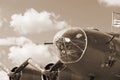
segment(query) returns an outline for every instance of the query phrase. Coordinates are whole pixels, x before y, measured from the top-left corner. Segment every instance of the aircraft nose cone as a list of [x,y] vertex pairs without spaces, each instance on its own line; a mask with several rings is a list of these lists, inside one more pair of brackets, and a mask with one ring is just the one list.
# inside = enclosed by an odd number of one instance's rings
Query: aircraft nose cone
[[87,44],[87,37],[85,32],[81,28],[77,27],[73,28],[69,28],[61,31],[57,33],[55,37],[53,42],[54,42],[55,45],[59,52],[58,56],[63,63],[73,63],[79,61],[83,56],[86,50]]

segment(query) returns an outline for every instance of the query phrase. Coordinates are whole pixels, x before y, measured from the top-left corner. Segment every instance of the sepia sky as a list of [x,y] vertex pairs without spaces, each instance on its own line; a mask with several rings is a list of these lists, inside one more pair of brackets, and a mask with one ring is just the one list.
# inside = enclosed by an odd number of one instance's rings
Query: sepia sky
[[[115,1],[110,3],[114,3],[116,0],[85,0],[53,0],[34,0],[25,0],[27,1],[21,0],[0,0],[0,15],[1,17],[6,19],[7,23],[3,23],[5,24],[2,26],[9,27],[9,23],[8,25],[4,25],[10,22],[11,18],[12,15],[17,14],[21,14],[23,15],[27,10],[32,8],[36,10],[38,12],[46,11],[55,13],[56,15],[60,15],[60,18],[63,20],[68,21],[66,22],[73,26],[88,27],[94,27],[98,28],[103,31],[110,31],[111,24],[112,12],[113,11],[120,12],[120,10],[119,5],[117,6],[114,5],[109,3],[109,5],[108,6],[107,1]],[[117,3],[119,4],[119,0],[116,1],[118,1]],[[106,1],[106,3],[104,2]]]
[[[52,41],[55,34],[57,32],[62,29],[69,27],[75,27],[77,26],[83,28],[97,28],[104,32],[110,32],[111,30],[112,16],[112,12],[120,12],[120,0],[0,0],[0,59],[2,64],[3,62],[6,66],[10,67],[15,63],[17,64],[22,61],[31,56],[35,59],[36,55],[41,57],[41,54],[45,52],[48,53],[49,54],[48,50],[47,52],[46,52],[47,48],[41,44],[45,42],[50,42]],[[119,28],[115,29],[114,30],[114,27],[112,31],[117,32],[119,32],[120,30]],[[51,57],[51,55],[48,55],[48,57],[45,56],[46,58]],[[32,54],[35,53],[35,57],[34,58]],[[55,60],[57,60],[56,57]],[[31,49],[30,51],[28,50]]]

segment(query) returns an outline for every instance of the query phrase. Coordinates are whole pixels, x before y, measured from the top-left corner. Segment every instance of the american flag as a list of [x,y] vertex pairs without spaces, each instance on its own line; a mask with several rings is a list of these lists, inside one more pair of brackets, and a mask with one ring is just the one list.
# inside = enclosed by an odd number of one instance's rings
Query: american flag
[[113,27],[117,27],[120,28],[120,13],[114,12],[112,14],[112,25]]

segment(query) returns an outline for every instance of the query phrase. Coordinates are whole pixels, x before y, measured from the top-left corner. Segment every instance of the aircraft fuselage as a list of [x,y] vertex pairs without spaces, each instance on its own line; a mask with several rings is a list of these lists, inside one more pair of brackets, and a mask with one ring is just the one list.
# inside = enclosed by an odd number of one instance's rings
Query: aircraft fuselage
[[[119,51],[120,47],[120,39],[116,38],[115,38],[112,40],[111,40],[113,36],[109,35],[110,34],[103,33],[99,31],[93,30],[85,30],[85,32],[87,36],[87,43],[88,41],[87,47],[85,53],[82,58],[78,62],[74,63],[66,64],[67,66],[71,71],[70,70],[71,76],[70,74],[71,79],[69,80],[116,80],[120,79],[120,50]],[[64,80],[63,78],[60,80]]]
[[67,30],[63,30],[65,31],[59,33],[60,35],[56,37],[55,43],[60,53],[58,56],[60,57],[61,61],[65,63],[67,66],[67,68],[60,73],[60,80],[97,80],[116,80],[120,79],[120,39],[116,37],[106,33],[100,32],[102,31],[94,30],[85,30],[87,29],[82,30],[78,28],[73,28]]

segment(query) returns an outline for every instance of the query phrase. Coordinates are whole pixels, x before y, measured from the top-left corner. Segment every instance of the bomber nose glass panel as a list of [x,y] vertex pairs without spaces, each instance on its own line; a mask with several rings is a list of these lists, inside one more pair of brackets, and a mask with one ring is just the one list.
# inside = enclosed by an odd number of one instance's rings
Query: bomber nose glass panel
[[61,61],[65,63],[73,63],[79,61],[82,57],[86,49],[87,45],[87,38],[86,34],[82,29],[78,28],[70,28],[65,30],[64,30],[60,32],[56,35],[54,39],[54,43],[59,51],[60,54],[57,56],[59,56]]

